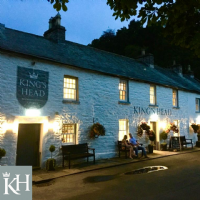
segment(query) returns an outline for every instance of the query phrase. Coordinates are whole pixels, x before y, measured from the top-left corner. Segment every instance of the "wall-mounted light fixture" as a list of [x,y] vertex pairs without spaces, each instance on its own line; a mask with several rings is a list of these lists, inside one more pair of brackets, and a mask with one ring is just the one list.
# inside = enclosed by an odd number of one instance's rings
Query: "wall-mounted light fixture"
[[200,117],[199,115],[196,119],[196,124],[200,124]]
[[157,114],[153,114],[150,116],[150,120],[153,121],[157,121],[158,119],[158,115]]
[[28,116],[32,117],[33,116],[40,116],[41,112],[40,114],[40,110],[36,109],[28,109],[25,111],[25,115]]

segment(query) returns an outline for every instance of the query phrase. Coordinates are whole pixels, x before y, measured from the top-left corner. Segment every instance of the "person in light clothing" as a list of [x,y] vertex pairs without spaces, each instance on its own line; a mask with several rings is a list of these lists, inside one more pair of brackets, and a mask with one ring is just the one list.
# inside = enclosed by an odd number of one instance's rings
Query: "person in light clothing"
[[147,155],[145,148],[139,145],[138,141],[133,137],[131,133],[129,133],[130,140],[129,138],[130,145],[131,143],[134,147],[135,153],[137,157],[138,155],[138,150],[142,150],[143,155],[145,158],[149,158]]

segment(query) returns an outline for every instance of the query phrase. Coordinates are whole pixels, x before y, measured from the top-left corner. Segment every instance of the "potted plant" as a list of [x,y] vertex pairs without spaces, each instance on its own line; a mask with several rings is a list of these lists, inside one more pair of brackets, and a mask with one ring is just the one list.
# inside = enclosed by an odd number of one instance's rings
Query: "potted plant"
[[46,161],[46,169],[47,171],[51,171],[55,170],[56,162],[57,161],[53,158],[52,157],[52,152],[56,151],[55,150],[55,146],[53,145],[52,144],[49,148],[49,150],[51,153],[51,158]]
[[161,149],[162,151],[166,151],[167,149],[167,143],[164,141],[167,139],[168,135],[166,132],[167,131],[164,131],[160,133],[160,139],[164,140],[163,144],[162,142],[161,145]]
[[194,133],[198,133],[199,127],[197,124],[193,123],[192,122],[191,126],[193,129]]
[[6,152],[4,148],[0,148],[0,159],[6,155]]
[[147,132],[150,142],[151,141],[149,145],[148,146],[149,153],[153,153],[154,142],[156,137],[155,138],[155,134],[153,130],[149,130],[149,132]]
[[94,123],[89,129],[89,137],[93,139],[96,138],[98,138],[100,136],[104,136],[105,134],[105,127],[99,123],[97,122],[98,123]]

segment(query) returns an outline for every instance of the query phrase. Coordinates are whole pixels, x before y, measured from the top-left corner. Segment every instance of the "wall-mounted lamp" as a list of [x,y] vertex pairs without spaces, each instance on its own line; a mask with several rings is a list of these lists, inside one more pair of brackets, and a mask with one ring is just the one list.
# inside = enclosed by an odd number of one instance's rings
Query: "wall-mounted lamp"
[[200,124],[200,117],[199,115],[196,119],[196,124]]
[[156,114],[152,114],[150,118],[152,122],[153,121],[157,121],[158,119],[158,115]]
[[40,110],[36,109],[28,109],[25,111],[25,115],[28,116],[40,116],[41,112],[40,114]]

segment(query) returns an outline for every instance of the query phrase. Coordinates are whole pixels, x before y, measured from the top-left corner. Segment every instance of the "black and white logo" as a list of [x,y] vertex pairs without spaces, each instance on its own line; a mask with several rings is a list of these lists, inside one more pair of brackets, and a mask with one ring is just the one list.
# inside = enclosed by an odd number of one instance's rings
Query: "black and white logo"
[[0,169],[1,174],[0,177],[0,186],[1,184],[0,191],[0,199],[3,200],[16,200],[20,199],[32,200],[32,167],[30,166],[1,166]]

